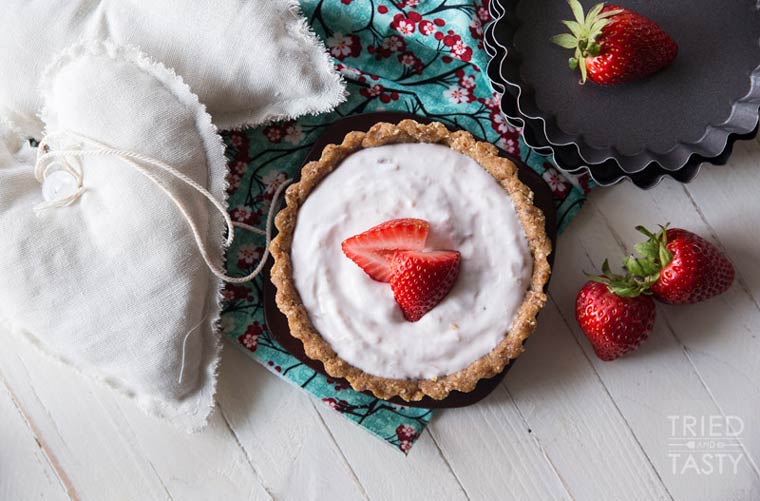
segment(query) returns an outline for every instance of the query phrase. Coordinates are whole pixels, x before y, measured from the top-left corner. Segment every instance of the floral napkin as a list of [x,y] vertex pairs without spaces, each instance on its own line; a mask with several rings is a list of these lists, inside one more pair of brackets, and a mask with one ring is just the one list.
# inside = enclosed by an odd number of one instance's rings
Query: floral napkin
[[[557,171],[549,159],[532,152],[522,142],[519,132],[508,124],[499,111],[499,100],[481,69],[486,67],[487,56],[483,48],[483,26],[490,20],[487,0],[301,0],[301,6],[315,32],[326,44],[339,70],[348,83],[349,98],[333,112],[265,126],[224,133],[229,161],[230,211],[235,220],[258,226],[263,224],[275,190],[284,180],[295,175],[311,146],[328,125],[346,116],[375,111],[401,111],[415,114],[468,130],[480,139],[489,141],[510,153],[520,157],[543,177],[554,193],[561,231],[579,210],[589,188],[589,179],[564,176]],[[343,415],[407,454],[432,416],[432,410],[399,406],[354,391],[340,382],[322,376],[295,359],[272,338],[266,328],[262,297],[262,278],[251,283],[226,286],[223,320],[225,334],[250,356],[276,374],[305,389]],[[227,268],[232,275],[246,275],[255,267],[263,252],[264,238],[248,235],[239,237],[228,253]]]

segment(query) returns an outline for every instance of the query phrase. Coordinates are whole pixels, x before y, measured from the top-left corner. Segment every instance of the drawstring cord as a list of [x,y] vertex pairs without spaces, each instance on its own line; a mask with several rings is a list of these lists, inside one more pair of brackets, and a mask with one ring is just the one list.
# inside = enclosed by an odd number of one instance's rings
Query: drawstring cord
[[[76,182],[76,191],[60,198],[43,202],[34,207],[35,214],[51,209],[66,207],[76,202],[86,190],[83,183],[84,177],[81,165],[70,160],[74,158],[109,156],[116,157],[135,169],[161,189],[177,207],[189,225],[198,248],[207,266],[214,275],[225,282],[237,284],[247,282],[257,277],[263,269],[269,257],[269,248],[272,238],[272,230],[274,215],[280,197],[291,180],[286,180],[278,186],[274,194],[268,213],[264,230],[239,222],[233,221],[222,203],[218,200],[205,188],[189,177],[166,163],[132,151],[115,149],[83,135],[69,131],[63,131],[46,135],[38,145],[36,162],[34,171],[36,179],[42,184],[52,172],[66,171]],[[209,255],[199,229],[186,207],[165,184],[151,172],[150,167],[165,172],[189,186],[205,197],[221,214],[227,228],[225,247],[229,247],[235,236],[235,228],[240,228],[264,236],[266,243],[264,252],[256,268],[245,277],[229,277],[223,270],[213,263]],[[49,145],[58,135],[88,145],[94,149],[73,149],[53,150]],[[206,314],[202,320],[183,336],[182,355],[178,383],[182,383],[185,370],[187,342],[192,333],[206,320]]]
[[[280,197],[291,180],[286,180],[280,184],[274,194],[268,213],[264,230],[237,221],[233,221],[222,203],[218,200],[205,188],[191,178],[166,163],[132,151],[116,149],[80,134],[68,131],[62,131],[45,136],[39,143],[34,173],[37,180],[42,184],[50,173],[62,170],[67,172],[76,180],[77,191],[58,199],[43,202],[34,207],[35,214],[49,209],[69,206],[78,200],[85,191],[81,165],[70,162],[71,158],[106,156],[116,157],[134,168],[161,189],[178,208],[189,225],[198,248],[207,266],[214,275],[226,282],[236,284],[247,282],[257,277],[264,268],[269,255],[274,215]],[[228,230],[225,244],[226,248],[234,241],[236,227],[265,236],[266,245],[260,262],[252,272],[242,277],[233,277],[226,275],[225,271],[212,262],[198,227],[184,204],[150,171],[151,167],[164,172],[181,181],[205,197],[221,214]],[[72,149],[54,150],[50,148],[51,141],[60,135],[89,145],[94,149]]]

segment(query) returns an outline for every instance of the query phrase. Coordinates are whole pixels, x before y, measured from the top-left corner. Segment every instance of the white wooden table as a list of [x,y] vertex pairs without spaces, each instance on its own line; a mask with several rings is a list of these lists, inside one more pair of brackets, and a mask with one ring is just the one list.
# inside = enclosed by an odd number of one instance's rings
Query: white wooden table
[[[760,143],[739,143],[729,167],[708,168],[688,187],[667,181],[647,193],[626,184],[597,191],[560,241],[550,299],[527,350],[500,387],[486,400],[470,408],[440,412],[407,458],[305,394],[273,376],[232,347],[225,349],[221,368],[217,409],[207,430],[190,437],[148,417],[117,396],[39,354],[34,348],[2,331],[3,347],[0,351],[0,500],[40,499],[414,499],[700,499],[731,500],[760,499],[760,183]],[[729,254],[739,273],[732,291],[703,305],[687,307],[659,307],[656,331],[636,354],[612,363],[601,362],[594,355],[574,320],[574,295],[584,281],[583,271],[593,271],[606,256],[616,259],[641,237],[633,229],[639,223],[651,226],[668,221],[707,236]],[[712,418],[712,442],[697,442],[695,450],[683,447],[692,432],[703,437]],[[705,452],[710,443],[724,447]],[[730,417],[728,431],[721,425]]]

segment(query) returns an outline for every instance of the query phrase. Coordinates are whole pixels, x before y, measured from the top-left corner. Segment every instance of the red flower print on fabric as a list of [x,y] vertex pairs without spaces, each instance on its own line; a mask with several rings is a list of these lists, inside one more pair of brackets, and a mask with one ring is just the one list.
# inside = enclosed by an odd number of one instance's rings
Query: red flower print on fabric
[[510,154],[514,156],[519,156],[520,152],[518,137],[516,133],[513,137],[508,135],[500,137],[496,144],[496,146],[500,148]]
[[478,18],[482,23],[486,23],[490,21],[491,21],[491,16],[487,6],[488,2],[485,2],[484,6],[479,7],[477,10],[477,14]]
[[223,299],[226,301],[240,300],[249,301],[253,301],[254,298],[251,290],[246,287],[242,285],[226,284],[222,291]]
[[474,89],[476,85],[476,81],[474,76],[470,75],[471,76],[465,76],[460,79],[460,84],[463,88]]
[[228,185],[227,189],[227,193],[230,194],[236,190],[239,186],[242,179],[241,175],[231,172],[229,172],[226,179]]
[[230,163],[230,171],[237,174],[241,175],[246,172],[248,165],[246,161],[238,160]]
[[283,140],[292,144],[298,144],[303,139],[304,135],[300,126],[293,121],[271,124],[263,129],[263,133],[270,143],[280,144]]
[[336,399],[331,397],[329,398],[323,398],[322,401],[335,410],[339,412],[350,412],[356,408],[350,404],[346,401],[342,399]]
[[398,14],[396,19],[391,23],[391,27],[403,34],[404,36],[408,36],[415,32],[415,24],[403,16],[402,14]]
[[471,61],[472,57],[473,51],[471,47],[466,46],[462,40],[458,40],[451,48],[452,56],[465,62]]
[[492,128],[501,135],[509,134],[517,130],[510,125],[504,115],[498,111],[495,111],[490,114]]
[[550,166],[549,166],[542,176],[551,189],[554,194],[557,198],[562,198],[570,188],[565,179],[561,176],[557,170]]
[[346,35],[336,32],[329,37],[326,42],[329,51],[332,56],[339,60],[343,60],[348,57],[357,57],[361,52],[361,39],[356,35],[352,34]]
[[341,391],[346,390],[350,387],[344,382],[342,381],[337,381],[333,378],[327,377],[326,380],[327,384],[334,385],[334,389],[337,391]]
[[379,84],[376,84],[368,88],[363,88],[360,90],[360,94],[365,97],[370,98],[377,98],[383,103],[388,103],[399,99],[399,94],[395,91],[388,93],[383,86]]
[[230,142],[235,148],[242,149],[242,145],[247,145],[248,140],[244,134],[238,131],[230,132]]
[[467,103],[472,102],[474,98],[469,89],[456,86],[448,89],[443,92],[443,95],[451,102],[457,104]]
[[250,225],[257,225],[260,221],[259,214],[249,207],[247,206],[241,205],[237,206],[230,211],[231,218],[235,221]]
[[403,453],[408,453],[412,446],[415,440],[419,437],[419,433],[411,426],[402,424],[397,427],[396,431],[396,435],[399,441],[398,447]]
[[580,174],[577,178],[578,183],[582,190],[584,194],[588,194],[591,190],[590,183],[590,177],[588,173]]
[[399,61],[403,66],[413,69],[416,74],[421,74],[424,67],[423,61],[416,56],[411,52],[407,51],[397,57]]
[[406,48],[406,43],[403,38],[396,35],[391,35],[391,36],[383,40],[382,48],[391,52],[404,51]]
[[431,34],[435,31],[435,26],[433,22],[426,20],[422,20],[418,25],[419,32],[424,35],[427,36]]
[[284,136],[284,130],[279,126],[275,125],[271,125],[264,128],[263,133],[271,143],[280,143]]
[[337,71],[348,80],[352,80],[360,82],[365,82],[366,78],[362,74],[360,70],[356,68],[347,66],[343,64],[339,63],[336,66]]
[[[449,48],[451,55],[455,58],[466,62],[470,62],[472,58],[473,52],[472,48],[468,46],[462,41],[461,36],[457,34],[452,30],[448,30],[448,32],[444,33],[440,31],[436,32],[434,36],[438,40],[442,41],[445,47]],[[441,61],[447,62],[444,56]]]
[[246,330],[238,339],[241,344],[248,350],[252,352],[255,352],[258,346],[258,340],[259,336],[263,333],[263,328],[258,321],[256,321],[246,329]]
[[483,25],[479,18],[473,18],[471,22],[469,27],[470,33],[473,39],[479,40],[483,38]]
[[498,93],[494,92],[491,97],[484,99],[479,99],[479,101],[483,103],[489,110],[494,111],[500,111],[500,96]]
[[371,45],[366,48],[369,53],[374,55],[376,60],[381,60],[384,58],[388,58],[393,54],[397,52],[402,52],[406,50],[406,42],[400,35],[391,35],[383,40],[381,44],[378,47]]
[[250,244],[240,245],[238,252],[238,267],[241,269],[248,269],[256,265],[263,254],[263,248]]
[[287,180],[287,176],[284,172],[276,171],[271,171],[262,177],[262,181],[266,186],[266,188],[263,195],[263,199],[271,201],[276,191],[280,186],[284,182]]
[[384,86],[377,84],[367,88],[363,88],[359,91],[361,95],[367,97],[376,97],[382,94],[384,90]]
[[412,427],[408,425],[402,425],[404,424],[398,426],[396,430],[396,434],[399,440],[406,441],[412,441],[416,439],[419,435],[417,431]]
[[408,36],[414,33],[416,29],[416,24],[423,20],[419,13],[412,11],[405,16],[403,13],[396,14],[390,24],[391,28],[399,32],[404,36]]

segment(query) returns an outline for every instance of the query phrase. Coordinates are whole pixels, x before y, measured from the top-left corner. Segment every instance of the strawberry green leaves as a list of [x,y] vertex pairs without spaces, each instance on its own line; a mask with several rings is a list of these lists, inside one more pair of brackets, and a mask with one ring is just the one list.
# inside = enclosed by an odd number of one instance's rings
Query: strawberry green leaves
[[643,294],[648,295],[652,293],[649,290],[652,283],[648,280],[629,271],[624,275],[615,274],[611,270],[608,260],[605,260],[602,267],[602,275],[587,275],[591,281],[598,282],[606,285],[611,293],[621,297],[632,298],[637,297]]
[[667,225],[663,225],[656,235],[642,226],[636,226],[637,230],[649,238],[635,245],[635,249],[639,256],[638,257],[631,255],[624,258],[623,265],[626,271],[625,275],[619,275],[612,273],[607,259],[603,264],[601,276],[589,276],[590,280],[606,284],[611,292],[622,297],[636,297],[642,294],[651,294],[651,288],[659,279],[661,270],[670,263],[673,257],[667,248]]
[[552,37],[551,41],[563,48],[574,50],[574,56],[569,59],[568,64],[572,70],[580,68],[582,77],[581,84],[585,83],[588,78],[586,64],[586,59],[596,57],[600,54],[601,48],[598,41],[603,29],[612,22],[612,18],[624,11],[615,9],[604,11],[604,3],[596,4],[586,15],[579,0],[567,0],[572,10],[576,21],[562,21],[571,32]]

